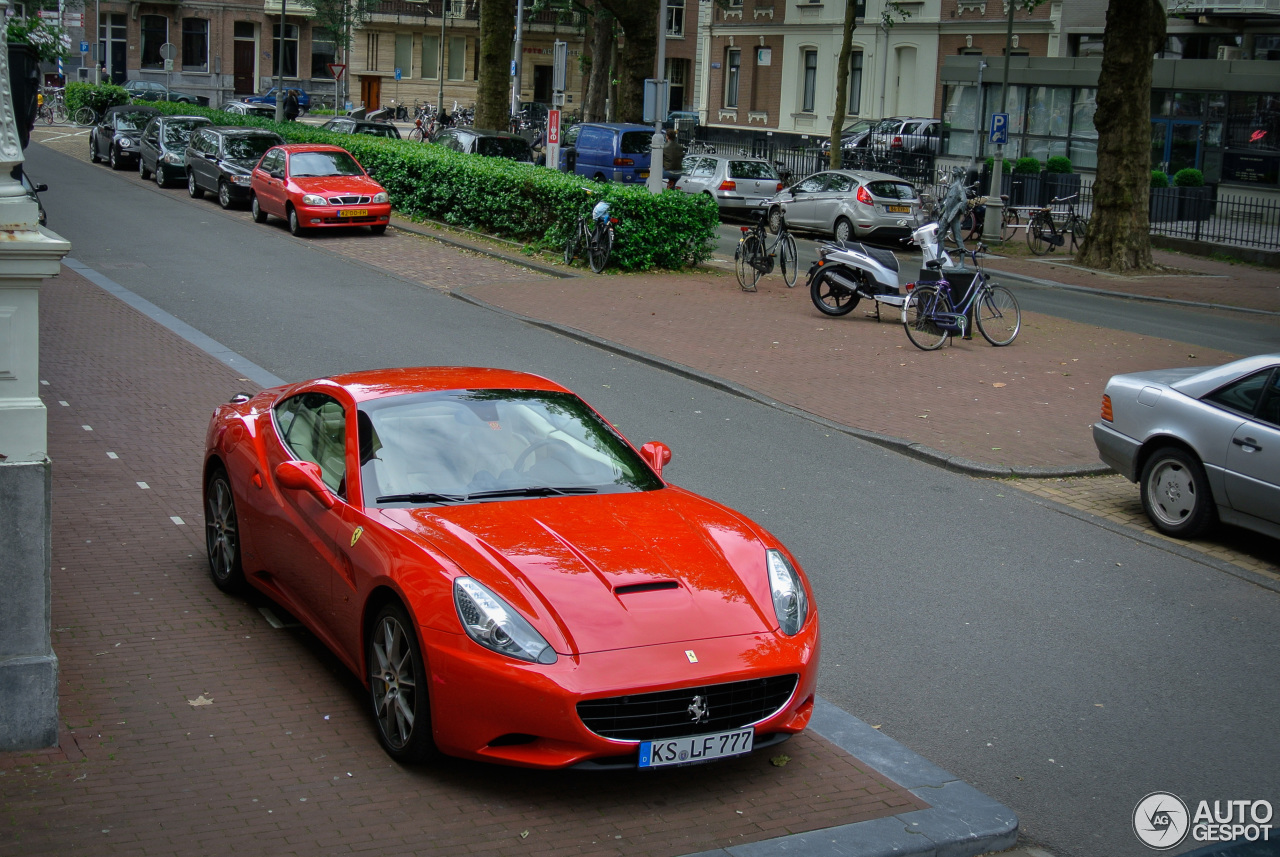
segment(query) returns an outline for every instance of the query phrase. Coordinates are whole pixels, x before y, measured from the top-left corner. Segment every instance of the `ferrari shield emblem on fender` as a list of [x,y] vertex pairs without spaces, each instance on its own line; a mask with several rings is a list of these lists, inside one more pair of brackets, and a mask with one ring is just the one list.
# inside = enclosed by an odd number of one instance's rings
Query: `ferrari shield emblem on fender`
[[355,528],[352,534],[350,542],[350,546],[354,547],[357,542],[363,534],[363,528],[359,526]]
[[695,652],[692,650],[686,650],[685,654],[688,660],[691,664],[695,664],[699,662]]

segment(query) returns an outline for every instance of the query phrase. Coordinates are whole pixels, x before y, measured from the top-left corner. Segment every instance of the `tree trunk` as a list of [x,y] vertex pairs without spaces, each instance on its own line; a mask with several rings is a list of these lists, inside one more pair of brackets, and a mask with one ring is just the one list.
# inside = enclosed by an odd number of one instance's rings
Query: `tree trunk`
[[598,1],[594,6],[594,17],[591,35],[591,64],[583,115],[584,121],[591,122],[605,121],[614,39],[614,18]]
[[1152,58],[1165,38],[1166,14],[1160,0],[1110,0],[1107,13],[1094,124],[1098,134],[1097,164],[1093,206],[1087,238],[1079,251],[1078,261],[1088,266],[1122,273],[1152,267],[1148,208],[1150,176]]
[[622,28],[625,38],[620,55],[617,77],[619,81],[618,104],[616,110],[617,121],[641,123],[643,114],[643,81],[653,75],[656,61],[657,15],[658,9],[657,0],[600,0],[601,5],[613,14]]
[[510,95],[511,77],[509,72],[514,34],[515,4],[512,0],[480,0],[480,72],[476,99],[475,128],[506,130],[510,123]]
[[846,113],[846,106],[848,102],[849,66],[852,50],[852,39],[856,24],[856,4],[851,0],[847,0],[844,20],[842,42],[837,65],[835,95],[836,102],[831,126],[829,168],[833,170],[840,169],[842,165],[842,134]]

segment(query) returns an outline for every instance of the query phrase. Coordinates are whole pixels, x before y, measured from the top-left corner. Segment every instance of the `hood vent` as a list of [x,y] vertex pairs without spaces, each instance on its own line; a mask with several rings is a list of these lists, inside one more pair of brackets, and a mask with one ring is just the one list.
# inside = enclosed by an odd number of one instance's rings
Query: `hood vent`
[[661,590],[678,589],[678,583],[673,580],[668,580],[618,586],[614,589],[614,593],[619,596],[627,595],[635,593]]

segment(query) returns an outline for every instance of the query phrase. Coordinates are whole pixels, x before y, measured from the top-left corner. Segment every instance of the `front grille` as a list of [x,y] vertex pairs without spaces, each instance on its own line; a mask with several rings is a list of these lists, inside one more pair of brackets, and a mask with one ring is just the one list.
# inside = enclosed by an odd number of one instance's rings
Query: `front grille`
[[350,205],[367,204],[371,201],[371,197],[366,195],[350,195],[346,196],[338,196],[327,198],[330,205]]
[[[652,740],[718,732],[740,728],[765,719],[777,712],[791,698],[798,681],[798,674],[780,676],[675,690],[583,701],[577,704],[578,715],[589,730],[605,738],[634,741]],[[707,716],[699,722],[690,712],[695,697],[700,697]]]

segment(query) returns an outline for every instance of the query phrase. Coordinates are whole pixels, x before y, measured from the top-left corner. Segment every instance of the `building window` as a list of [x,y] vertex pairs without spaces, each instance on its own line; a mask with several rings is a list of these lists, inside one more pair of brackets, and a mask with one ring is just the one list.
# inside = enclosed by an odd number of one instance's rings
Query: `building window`
[[286,24],[284,30],[284,39],[282,49],[280,41],[281,27],[278,23],[273,26],[272,41],[274,50],[273,63],[273,76],[282,76],[296,79],[298,75],[298,50],[299,28],[297,24]]
[[725,68],[725,80],[724,103],[726,108],[737,108],[739,101],[739,93],[741,50],[736,48],[732,48],[727,50]]
[[466,37],[450,37],[448,48],[448,80],[465,80],[466,46],[467,41]]
[[816,50],[806,49],[803,53],[803,79],[802,112],[811,113],[815,112],[817,68],[818,57]]
[[411,75],[412,52],[412,35],[408,33],[396,33],[395,40],[394,68],[399,70],[402,76],[407,78]]
[[141,20],[141,57],[140,64],[142,69],[164,69],[164,63],[161,52],[161,48],[168,40],[168,20],[165,16],[153,15],[142,15]]
[[422,40],[421,63],[421,75],[423,79],[436,80],[438,75],[439,59],[439,42],[436,38],[424,33]]
[[184,18],[182,22],[183,31],[182,40],[182,71],[208,72],[208,20],[196,18]]
[[848,115],[858,115],[860,110],[863,64],[863,54],[860,50],[850,53],[850,64],[847,107],[846,111]]
[[667,36],[683,37],[684,0],[667,0],[666,7],[666,18]]
[[377,71],[379,67],[378,63],[379,33],[373,32],[369,32],[366,36],[366,70],[371,71]]
[[333,77],[328,65],[336,62],[337,39],[334,33],[321,27],[315,27],[312,31],[312,50],[311,77],[330,81]]
[[728,4],[730,8],[742,8],[743,4],[743,0],[728,0]]

